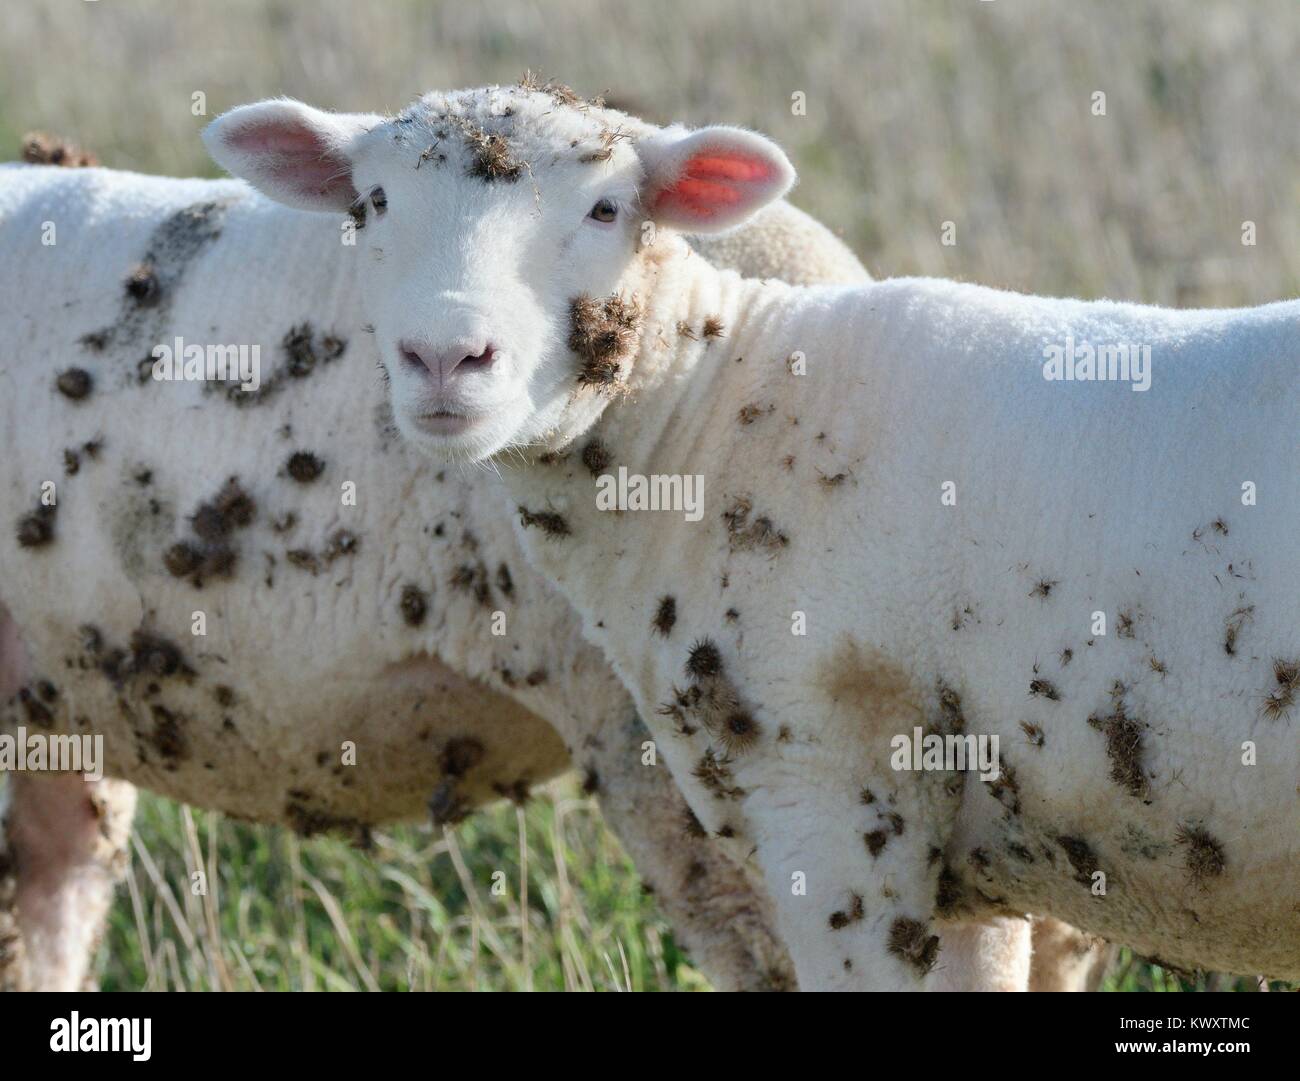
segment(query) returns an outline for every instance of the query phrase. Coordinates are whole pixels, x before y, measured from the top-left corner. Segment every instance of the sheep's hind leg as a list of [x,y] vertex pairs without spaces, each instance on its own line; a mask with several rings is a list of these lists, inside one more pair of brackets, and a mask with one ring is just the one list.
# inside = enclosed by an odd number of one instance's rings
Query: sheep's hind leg
[[92,965],[116,885],[127,867],[130,826],[136,799],[135,787],[126,782],[107,779],[96,782],[76,773],[23,773],[9,773],[0,799],[0,988],[7,990],[75,990],[93,986]]
[[1096,936],[1088,934],[1051,917],[1036,917],[1033,921],[1030,990],[1050,992],[1081,992],[1098,990],[1117,951],[1113,945]]

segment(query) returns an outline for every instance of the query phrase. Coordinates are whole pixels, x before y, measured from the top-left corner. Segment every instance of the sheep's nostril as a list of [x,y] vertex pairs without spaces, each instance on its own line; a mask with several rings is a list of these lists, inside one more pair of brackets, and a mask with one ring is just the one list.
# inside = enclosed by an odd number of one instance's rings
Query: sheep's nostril
[[467,339],[463,338],[449,343],[444,346],[436,346],[420,339],[406,339],[397,343],[397,350],[402,364],[420,372],[426,372],[437,377],[440,383],[450,378],[457,372],[481,372],[490,368],[497,356],[497,348],[481,339]]
[[490,343],[477,355],[463,357],[458,367],[470,369],[485,369],[491,365],[495,359],[497,351]]

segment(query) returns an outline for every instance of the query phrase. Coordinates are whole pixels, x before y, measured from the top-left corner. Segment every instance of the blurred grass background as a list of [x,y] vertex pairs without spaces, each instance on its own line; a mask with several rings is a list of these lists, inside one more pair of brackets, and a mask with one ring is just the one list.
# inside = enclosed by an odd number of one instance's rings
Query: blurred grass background
[[[576,783],[560,782],[540,792],[527,809],[501,805],[445,833],[412,825],[376,831],[370,853],[331,839],[303,841],[284,828],[249,826],[152,796],[140,800],[129,880],[120,894],[99,960],[104,990],[706,990],[708,985],[680,951],[613,835],[603,828],[595,802],[579,795]],[[204,896],[190,889],[196,871],[204,871],[208,888]]]
[[[797,4],[727,0],[444,2],[440,0],[5,0],[0,50],[0,157],[15,157],[22,132],[39,128],[80,141],[110,166],[181,175],[214,175],[196,134],[211,116],[242,102],[285,93],[328,108],[395,111],[425,89],[515,81],[527,67],[657,121],[736,122],[769,133],[786,147],[802,176],[793,200],[846,238],[878,277],[928,273],[1028,291],[1201,307],[1251,304],[1300,295],[1300,78],[1300,5],[1294,0],[874,0],[813,0]],[[122,891],[100,960],[105,988],[680,989],[707,986],[680,951],[593,804],[564,784],[544,791],[524,812],[502,806],[445,835],[412,826],[378,832],[370,855],[329,840],[302,842],[281,830],[253,828],[147,796],[138,817],[129,890]],[[1114,990],[1250,989],[1254,981],[1178,976],[1125,955],[1107,982]],[[208,897],[190,895],[188,871],[208,868]],[[508,895],[492,895],[492,874],[504,871]],[[956,245],[939,243],[945,220],[956,224]],[[1257,244],[1242,245],[1242,222],[1255,222]],[[1106,116],[1092,115],[1093,92],[1106,93]],[[527,903],[520,905],[521,857],[527,857]],[[192,94],[206,94],[206,115],[191,114]],[[792,113],[794,93],[806,95],[806,116]]]

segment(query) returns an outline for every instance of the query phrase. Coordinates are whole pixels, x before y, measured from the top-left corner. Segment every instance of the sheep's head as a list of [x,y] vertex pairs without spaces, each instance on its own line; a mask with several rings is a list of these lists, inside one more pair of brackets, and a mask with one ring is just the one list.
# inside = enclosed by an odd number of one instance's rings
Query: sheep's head
[[368,256],[361,272],[363,300],[390,380],[396,422],[405,436],[430,453],[480,460],[507,449],[575,435],[597,418],[635,345],[639,327],[637,297],[645,223],[690,234],[730,230],[789,189],[794,173],[782,151],[763,137],[736,128],[662,129],[577,98],[562,88],[525,86],[428,94],[395,118],[322,112],[293,101],[268,101],[235,109],[210,124],[204,138],[216,161],[278,201],[301,208],[350,214],[357,227],[355,251]]

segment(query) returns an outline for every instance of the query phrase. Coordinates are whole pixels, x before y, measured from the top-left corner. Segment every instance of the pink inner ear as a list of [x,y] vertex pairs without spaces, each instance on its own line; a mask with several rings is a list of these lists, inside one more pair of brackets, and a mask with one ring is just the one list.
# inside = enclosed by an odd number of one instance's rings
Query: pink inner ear
[[318,134],[309,128],[277,122],[253,122],[231,133],[226,140],[230,146],[242,152],[262,159],[262,170],[266,175],[304,195],[327,197],[341,192],[354,194],[350,174],[350,163],[330,149]]
[[773,173],[771,166],[762,158],[735,153],[723,154],[706,152],[689,158],[676,182],[659,193],[653,204],[655,210],[673,209],[689,217],[700,219],[710,218],[722,211],[731,209],[744,202],[748,194],[744,189],[746,185],[759,184],[770,179]]
[[226,141],[232,147],[248,153],[264,153],[269,152],[288,155],[319,156],[326,150],[316,134],[306,129],[275,122],[253,122],[242,127],[228,135]]
[[689,160],[683,174],[693,178],[705,178],[724,179],[736,181],[759,181],[768,179],[773,174],[770,166],[764,159],[736,154],[725,156],[702,154]]

